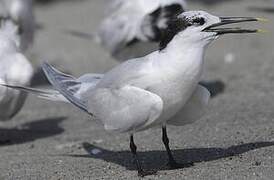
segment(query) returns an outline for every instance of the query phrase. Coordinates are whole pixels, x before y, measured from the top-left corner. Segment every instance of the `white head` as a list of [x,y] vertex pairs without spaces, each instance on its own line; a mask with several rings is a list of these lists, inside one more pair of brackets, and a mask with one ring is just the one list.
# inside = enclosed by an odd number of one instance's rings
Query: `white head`
[[243,22],[250,21],[258,21],[262,20],[258,18],[244,17],[219,17],[215,16],[203,11],[189,11],[183,13],[179,15],[174,19],[170,21],[167,29],[163,32],[162,36],[162,40],[160,44],[160,49],[164,49],[173,39],[181,39],[185,42],[191,43],[193,44],[197,43],[205,46],[221,35],[231,33],[255,33],[259,30],[252,30],[237,28],[219,28],[219,26],[230,24]]

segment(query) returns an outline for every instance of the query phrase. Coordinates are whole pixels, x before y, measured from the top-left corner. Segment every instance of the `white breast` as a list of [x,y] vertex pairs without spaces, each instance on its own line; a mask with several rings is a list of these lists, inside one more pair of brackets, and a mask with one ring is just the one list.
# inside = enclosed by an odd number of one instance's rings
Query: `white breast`
[[165,60],[161,62],[161,59],[158,59],[160,63],[159,62],[157,66],[159,67],[157,75],[158,77],[152,78],[158,83],[154,83],[152,87],[149,88],[150,91],[160,96],[164,103],[163,112],[159,120],[155,123],[161,123],[166,121],[175,115],[185,104],[191,96],[194,91],[195,90],[200,79],[202,74],[203,64],[203,52],[199,51],[194,53],[184,54],[183,53],[181,57],[177,52],[171,55],[164,55],[163,54],[161,58]]

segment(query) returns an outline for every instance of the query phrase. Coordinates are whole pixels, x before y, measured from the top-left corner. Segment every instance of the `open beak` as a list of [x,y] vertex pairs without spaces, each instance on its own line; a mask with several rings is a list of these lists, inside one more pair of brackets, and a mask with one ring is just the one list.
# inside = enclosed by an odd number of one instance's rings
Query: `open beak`
[[238,23],[244,22],[259,21],[266,21],[266,20],[261,18],[243,17],[220,17],[221,22],[211,25],[203,30],[203,31],[208,32],[215,32],[219,35],[235,33],[256,33],[261,31],[262,30],[254,29],[243,29],[238,27],[234,28],[218,28],[221,26]]

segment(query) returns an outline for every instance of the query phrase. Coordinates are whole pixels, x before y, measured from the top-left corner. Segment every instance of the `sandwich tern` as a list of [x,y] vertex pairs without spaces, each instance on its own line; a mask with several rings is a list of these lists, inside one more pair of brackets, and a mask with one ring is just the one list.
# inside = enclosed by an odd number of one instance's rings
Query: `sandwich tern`
[[[19,49],[19,44],[18,27],[10,21],[3,18],[1,22],[0,35],[0,82],[8,84],[17,84],[23,86],[28,86],[33,75],[33,70],[32,66],[25,56],[21,53]],[[0,120],[6,120],[12,118],[22,107],[25,101],[27,95],[26,93],[4,87],[2,86],[0,89]]]
[[260,32],[260,30],[256,30],[237,28],[227,28],[222,26],[224,25],[249,21],[261,21],[257,18],[247,17],[218,17],[203,11],[189,11],[181,14],[168,22],[168,26],[163,33],[163,37],[160,43],[160,49],[148,55],[141,58],[132,59],[124,62],[104,74],[86,74],[77,79],[72,76],[62,73],[45,62],[42,66],[44,71],[48,79],[56,90],[49,91],[29,88],[20,86],[4,85],[4,86],[38,94],[40,97],[55,101],[69,102],[89,114],[102,121],[106,130],[111,132],[128,133],[130,138],[130,148],[135,161],[139,176],[144,176],[155,172],[144,171],[138,158],[137,151],[133,136],[137,132],[141,131],[154,127],[162,127],[162,140],[165,146],[168,157],[168,164],[170,168],[187,167],[191,166],[191,163],[183,164],[178,164],[175,160],[170,149],[166,126],[171,125],[181,126],[192,123],[201,117],[208,103],[210,95],[207,89],[198,84],[201,77],[204,64],[204,55],[206,47],[214,40],[220,36],[225,34],[252,33]]
[[33,11],[33,4],[32,0],[0,0],[1,11],[1,16],[9,17],[11,21],[18,25],[20,29],[19,33],[20,35],[20,48],[22,51],[26,51],[33,43],[35,30],[35,21]]

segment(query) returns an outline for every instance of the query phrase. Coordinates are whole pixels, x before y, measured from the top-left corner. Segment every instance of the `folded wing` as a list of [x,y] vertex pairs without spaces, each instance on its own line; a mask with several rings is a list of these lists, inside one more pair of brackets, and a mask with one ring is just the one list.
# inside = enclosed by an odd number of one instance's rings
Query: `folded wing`
[[126,86],[117,89],[101,88],[97,89],[89,96],[88,107],[89,112],[92,112],[98,119],[102,121],[106,130],[114,132],[133,132],[145,129],[152,123],[161,115],[163,107],[163,102],[161,98],[157,95],[148,91],[132,86]]
[[78,79],[77,79],[72,76],[63,73],[57,70],[50,65],[46,63],[45,62],[42,66],[43,70],[51,84],[52,84],[57,91],[58,91],[70,102],[81,109],[90,114],[88,110],[87,104],[87,100],[85,98],[86,92],[87,92],[92,88],[99,82],[103,75],[93,74],[88,74],[83,76]]
[[[62,73],[56,70],[48,64],[43,64],[43,69],[49,80],[56,90],[58,90],[66,99],[79,108],[90,114],[94,115],[98,119],[102,121],[107,131],[126,132],[137,131],[145,128],[156,120],[161,115],[163,107],[163,103],[161,98],[155,94],[140,88],[132,86],[125,86],[117,88],[106,88],[102,87],[98,88],[94,87],[102,77],[102,75],[95,75],[91,74],[80,77],[78,80],[71,76]],[[88,81],[91,85],[92,89],[85,89],[85,96],[79,96],[80,85]]]

